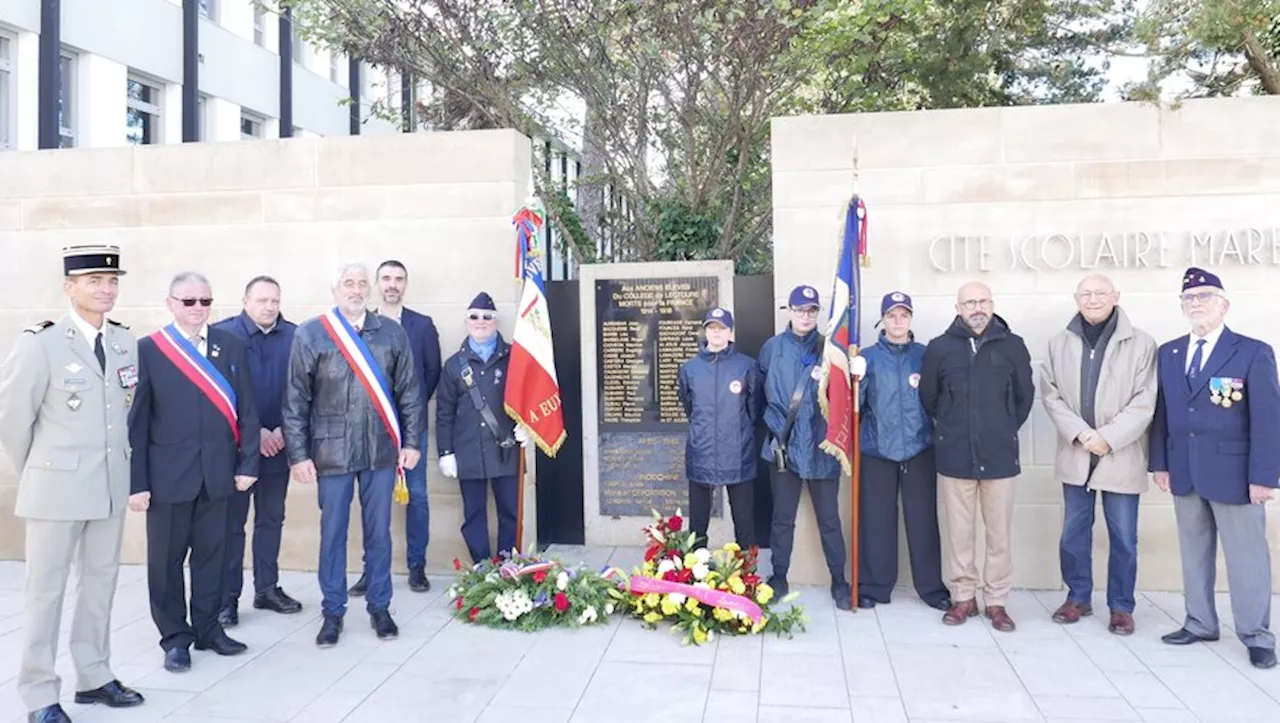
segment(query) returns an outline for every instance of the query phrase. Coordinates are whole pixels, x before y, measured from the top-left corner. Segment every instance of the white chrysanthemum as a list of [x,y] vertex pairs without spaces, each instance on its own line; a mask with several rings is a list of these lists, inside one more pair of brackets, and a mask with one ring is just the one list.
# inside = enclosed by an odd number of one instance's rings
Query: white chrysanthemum
[[664,575],[668,572],[674,571],[676,568],[675,563],[669,559],[662,560],[657,569],[657,575],[660,577]]
[[605,615],[612,615],[615,610],[615,606],[613,602],[608,602],[604,607]]
[[710,551],[705,548],[700,548],[693,553],[701,564],[707,564],[710,560],[712,556]]
[[680,605],[684,605],[687,599],[686,595],[679,593],[668,593],[668,598],[673,604]]
[[579,615],[579,624],[586,624],[594,621],[598,619],[598,615],[594,606],[589,606]]
[[563,591],[567,588],[569,580],[568,572],[562,571],[557,575],[556,582],[556,586],[558,590]]
[[704,563],[699,563],[692,568],[693,575],[696,580],[703,580],[710,571],[708,565]]

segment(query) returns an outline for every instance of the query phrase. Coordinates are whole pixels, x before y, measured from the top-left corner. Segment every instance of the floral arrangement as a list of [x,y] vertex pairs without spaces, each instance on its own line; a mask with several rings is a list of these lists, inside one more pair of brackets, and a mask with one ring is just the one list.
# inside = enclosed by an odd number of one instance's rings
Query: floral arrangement
[[[684,529],[684,521],[678,509],[676,514],[665,518],[654,511],[655,523],[644,529],[649,541],[643,565],[634,572],[628,586],[632,595],[629,605],[629,613],[654,629],[661,620],[674,620],[673,630],[684,631],[683,643],[699,645],[713,640],[716,634],[743,635],[770,631],[790,637],[796,628],[803,630],[806,619],[802,607],[793,605],[784,612],[778,611],[773,589],[757,574],[758,547],[743,551],[735,542],[713,551],[697,546],[695,533]],[[800,593],[791,593],[779,602],[791,603]]]
[[620,587],[620,576],[616,570],[599,573],[580,567],[567,567],[557,560],[545,560],[535,555],[524,555],[514,552],[482,561],[466,570],[458,558],[454,560],[454,569],[460,573],[447,592],[456,619],[491,627],[529,632],[556,626],[575,627],[603,623],[627,597]]

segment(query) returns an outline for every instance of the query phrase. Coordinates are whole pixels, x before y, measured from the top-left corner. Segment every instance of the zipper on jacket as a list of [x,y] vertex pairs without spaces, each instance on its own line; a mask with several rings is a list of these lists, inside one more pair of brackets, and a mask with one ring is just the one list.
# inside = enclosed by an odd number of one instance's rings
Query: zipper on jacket
[[974,431],[977,427],[977,415],[974,403],[974,398],[977,392],[976,375],[976,356],[978,352],[978,346],[974,337],[970,336],[970,343],[972,352],[969,362],[969,387],[968,414],[970,430],[968,434],[972,467],[976,468],[971,470],[974,474],[974,479],[982,480],[980,460],[978,458],[976,440]]

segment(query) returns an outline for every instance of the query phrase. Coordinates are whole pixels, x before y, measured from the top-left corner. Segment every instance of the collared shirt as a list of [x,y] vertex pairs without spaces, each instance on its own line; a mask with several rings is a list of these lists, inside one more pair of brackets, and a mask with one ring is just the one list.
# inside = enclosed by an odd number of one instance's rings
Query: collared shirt
[[95,328],[87,321],[80,316],[74,308],[71,311],[71,317],[77,329],[81,335],[87,342],[91,354],[94,350],[97,337],[105,331],[105,318],[101,329]]
[[254,321],[253,324],[263,335],[269,334],[275,330],[276,330],[279,325],[279,316],[277,319],[272,325],[268,327],[264,327]]
[[1202,338],[1206,341],[1203,347],[1200,368],[1202,370],[1207,367],[1213,351],[1224,330],[1225,325],[1220,325],[1205,336],[1201,338],[1192,332],[1189,336],[1187,355],[1187,360],[1184,368],[1184,372],[1189,372],[1192,359],[1195,353],[1198,340]]
[[384,317],[395,321],[398,323],[402,323],[403,309],[405,307],[399,307],[398,311],[394,316],[387,313],[380,308],[378,309],[378,313]]
[[351,322],[348,320],[356,331],[359,332],[362,330],[367,320],[368,312],[363,312],[359,320],[355,322]]
[[[196,334],[196,338],[188,337],[188,340],[194,344],[201,355],[208,357],[208,343],[209,327],[206,321]],[[179,328],[179,333],[185,333]]]

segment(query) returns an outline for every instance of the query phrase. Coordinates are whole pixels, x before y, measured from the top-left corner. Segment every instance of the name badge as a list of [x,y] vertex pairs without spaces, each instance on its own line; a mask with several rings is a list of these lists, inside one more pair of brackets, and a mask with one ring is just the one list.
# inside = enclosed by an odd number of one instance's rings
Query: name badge
[[138,383],[138,374],[136,365],[133,364],[120,368],[118,372],[120,383],[122,387],[127,389],[135,387]]

